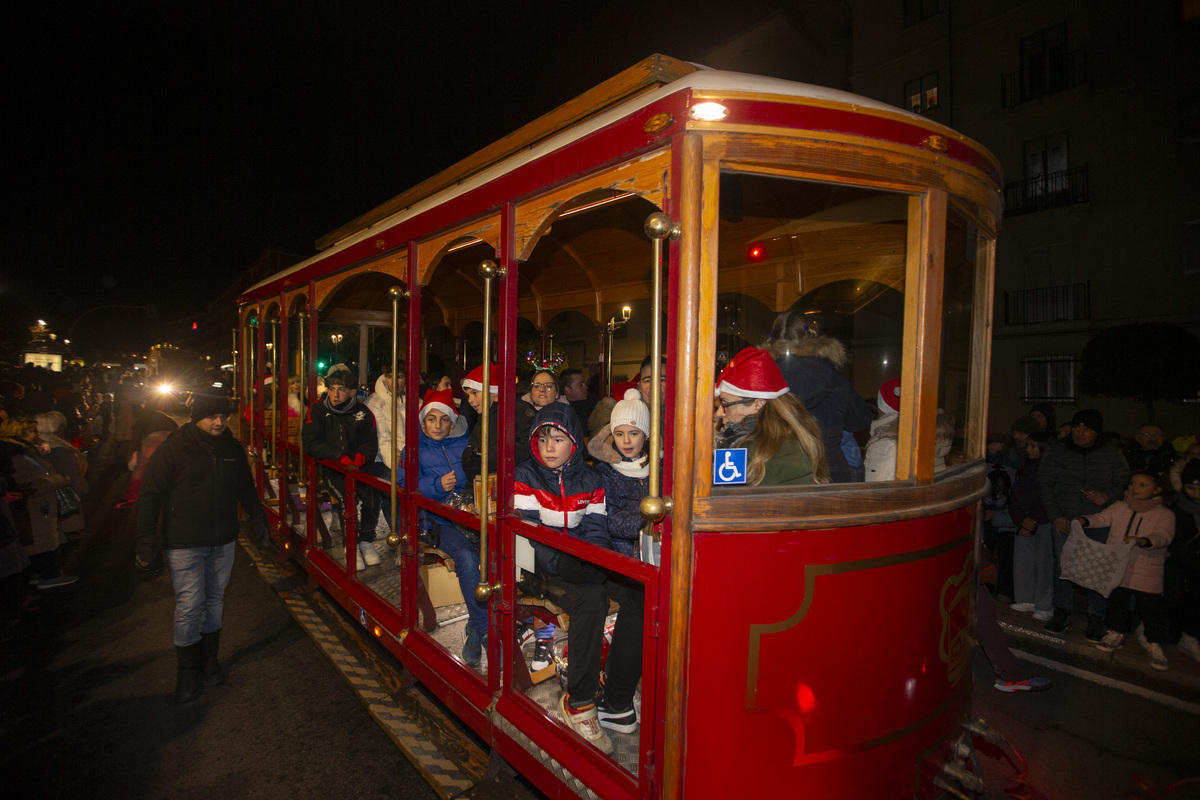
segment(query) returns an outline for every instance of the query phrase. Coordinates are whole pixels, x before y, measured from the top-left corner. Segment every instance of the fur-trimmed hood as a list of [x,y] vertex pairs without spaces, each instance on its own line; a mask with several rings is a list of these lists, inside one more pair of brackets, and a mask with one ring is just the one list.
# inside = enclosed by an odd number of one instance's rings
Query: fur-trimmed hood
[[768,340],[761,345],[761,349],[765,350],[777,361],[789,355],[796,356],[825,358],[840,370],[848,361],[848,357],[845,347],[840,340],[829,337],[813,337],[796,340]]

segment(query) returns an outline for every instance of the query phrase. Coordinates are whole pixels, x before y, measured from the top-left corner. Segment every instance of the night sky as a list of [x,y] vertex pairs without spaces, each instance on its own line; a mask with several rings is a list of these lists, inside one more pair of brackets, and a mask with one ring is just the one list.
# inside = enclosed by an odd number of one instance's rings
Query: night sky
[[[313,254],[315,239],[656,51],[691,61],[779,4],[756,0],[706,9],[687,2],[529,3],[474,5],[401,2],[122,2],[116,3],[28,4],[8,20],[4,98],[6,234],[0,257],[0,339],[6,351],[20,343],[23,329],[40,317],[62,336],[81,314],[102,305],[157,306],[160,319],[199,311],[267,248],[278,248],[289,264]],[[76,346],[144,347],[150,343],[143,310],[117,309],[90,312],[75,329]]]

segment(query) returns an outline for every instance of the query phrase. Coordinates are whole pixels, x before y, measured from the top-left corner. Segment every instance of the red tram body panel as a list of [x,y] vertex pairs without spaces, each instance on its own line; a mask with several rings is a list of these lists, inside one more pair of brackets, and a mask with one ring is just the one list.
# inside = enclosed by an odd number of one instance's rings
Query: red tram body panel
[[[1002,202],[997,161],[975,142],[917,115],[839,91],[700,68],[656,55],[327,236],[313,257],[254,286],[239,299],[236,371],[248,423],[243,429],[280,546],[461,720],[551,797],[723,797],[735,793],[784,792],[815,798],[933,798],[955,784],[962,722],[969,717],[972,606],[976,584],[977,504],[985,489],[984,454],[994,243]],[[841,369],[861,397],[873,398],[881,384],[899,379],[898,409],[850,438],[871,457],[876,436],[891,442],[881,480],[794,487],[725,485],[714,473],[714,380],[734,353],[767,340],[776,314],[798,312],[849,355]],[[520,519],[513,506],[514,469],[524,442],[513,441],[526,378],[542,363],[591,372],[602,389],[636,375],[650,365],[651,452],[662,452],[661,474],[652,470],[640,560]],[[293,401],[317,402],[325,366],[345,362],[368,391],[382,372],[453,383],[485,362],[498,376],[494,472],[451,502],[419,494],[417,449],[397,447],[387,479],[306,454],[299,419],[282,413]],[[645,591],[637,730],[611,734],[612,755],[588,744],[559,719],[557,670],[535,670],[530,644],[515,640],[519,623],[556,624],[554,665],[569,674],[569,621],[529,558],[531,540],[568,552]],[[480,568],[473,577],[423,534],[430,522],[477,535]],[[484,660],[471,666],[463,649],[471,596],[484,597],[488,633]],[[389,420],[408,442],[418,441],[420,396],[409,389]],[[362,544],[383,558],[378,566],[357,566]],[[361,529],[369,505],[386,509],[373,528]]]

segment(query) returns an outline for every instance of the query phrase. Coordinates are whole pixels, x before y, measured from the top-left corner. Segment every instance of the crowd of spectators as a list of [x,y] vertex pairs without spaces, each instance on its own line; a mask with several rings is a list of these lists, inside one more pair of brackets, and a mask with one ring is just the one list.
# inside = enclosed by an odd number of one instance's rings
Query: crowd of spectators
[[[1043,403],[1013,422],[1008,436],[989,442],[987,458],[991,490],[984,503],[984,540],[997,565],[995,596],[1019,612],[1032,614],[1050,633],[1062,635],[1070,627],[1076,599],[1086,595],[1085,638],[1106,653],[1124,646],[1127,634],[1135,633],[1153,668],[1164,671],[1170,667],[1164,647],[1174,644],[1180,652],[1200,661],[1200,539],[1196,535],[1200,509],[1200,448],[1193,433],[1169,440],[1162,426],[1149,421],[1127,436],[1105,429],[1101,411],[1085,408],[1057,428],[1053,407]],[[1128,565],[1119,586],[1108,595],[1080,587],[1061,577],[1064,548],[1075,524],[1086,538],[1130,551]]]
[[85,534],[87,524],[80,501],[89,492],[88,457],[100,441],[113,434],[115,414],[114,394],[120,390],[120,374],[109,369],[70,367],[61,373],[33,365],[0,369],[0,489],[0,604],[3,622],[1,634],[6,636],[21,609],[35,605],[38,592],[70,585],[78,579],[64,570],[64,552],[71,542]]

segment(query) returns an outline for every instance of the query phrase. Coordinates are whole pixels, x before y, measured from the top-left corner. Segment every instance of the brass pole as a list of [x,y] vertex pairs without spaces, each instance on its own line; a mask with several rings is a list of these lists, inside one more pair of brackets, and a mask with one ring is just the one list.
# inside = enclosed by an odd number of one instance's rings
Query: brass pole
[[679,239],[680,226],[663,213],[657,212],[647,217],[644,230],[653,243],[652,286],[651,381],[650,436],[650,456],[647,496],[642,499],[638,508],[644,519],[643,534],[655,537],[654,527],[671,511],[671,500],[661,496],[662,408],[662,341],[661,321],[662,317],[662,273],[663,239]]
[[[302,382],[300,394],[302,420],[307,411],[304,407],[304,398],[309,382],[309,368],[306,356],[305,344],[307,312],[303,307],[298,314],[299,362],[299,371],[302,377]],[[298,438],[298,473],[297,485],[301,491],[306,487],[303,436]]]
[[491,305],[492,279],[504,276],[504,269],[488,258],[479,264],[479,274],[484,280],[484,312],[481,418],[481,483],[482,487],[479,514],[480,536],[480,581],[475,590],[476,600],[485,604],[500,586],[489,581],[488,542],[488,489],[490,445],[490,365]]
[[398,461],[397,433],[398,421],[398,404],[404,402],[403,398],[397,396],[395,378],[398,370],[399,334],[399,312],[401,300],[407,298],[408,293],[396,285],[388,289],[392,304],[392,330],[391,381],[392,402],[391,406],[390,477],[390,518],[392,522],[392,534],[387,537],[388,544],[394,547],[399,545],[400,539],[396,533],[397,505],[397,474],[400,468]]
[[270,397],[272,408],[272,424],[269,433],[269,467],[277,473],[279,462],[278,458],[277,439],[280,421],[279,394],[278,348],[279,340],[279,318],[270,321],[269,329],[271,342],[270,353],[270,362],[272,373],[272,389],[270,393],[264,392],[264,397]]

